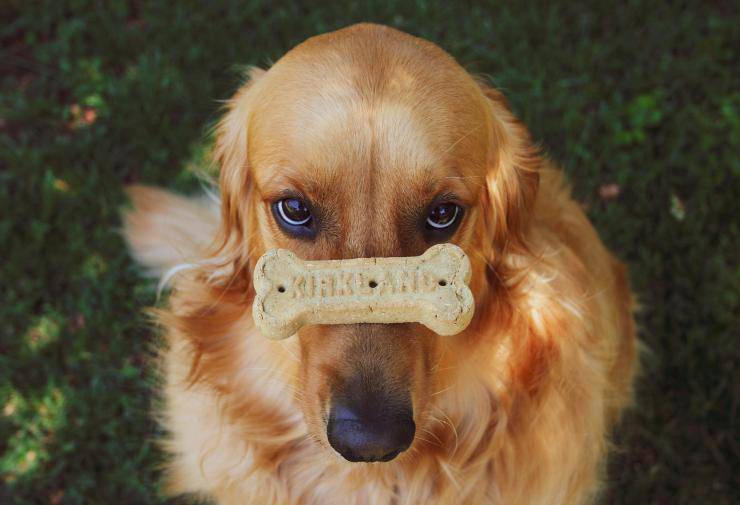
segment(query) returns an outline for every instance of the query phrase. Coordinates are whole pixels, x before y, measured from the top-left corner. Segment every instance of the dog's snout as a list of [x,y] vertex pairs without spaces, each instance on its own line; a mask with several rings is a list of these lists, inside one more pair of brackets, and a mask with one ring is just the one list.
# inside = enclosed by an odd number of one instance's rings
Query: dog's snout
[[328,439],[332,447],[348,461],[357,462],[365,462],[390,461],[410,446],[414,438],[415,426],[411,409],[383,408],[375,409],[367,408],[363,409],[355,408],[343,403],[333,403],[330,412],[327,428]]

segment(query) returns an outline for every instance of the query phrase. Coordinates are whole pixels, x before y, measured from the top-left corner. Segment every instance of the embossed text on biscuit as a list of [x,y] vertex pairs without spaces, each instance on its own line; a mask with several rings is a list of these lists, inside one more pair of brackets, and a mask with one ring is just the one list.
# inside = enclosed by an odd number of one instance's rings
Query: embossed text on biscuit
[[438,244],[417,257],[377,258],[319,261],[302,261],[288,250],[272,250],[262,256],[255,267],[254,280],[256,295],[253,307],[253,316],[256,324],[266,336],[276,339],[288,337],[307,324],[385,323],[420,322],[441,335],[451,335],[463,330],[471,319],[474,305],[472,295],[467,285],[470,277],[470,263],[464,252],[458,247],[451,244]]

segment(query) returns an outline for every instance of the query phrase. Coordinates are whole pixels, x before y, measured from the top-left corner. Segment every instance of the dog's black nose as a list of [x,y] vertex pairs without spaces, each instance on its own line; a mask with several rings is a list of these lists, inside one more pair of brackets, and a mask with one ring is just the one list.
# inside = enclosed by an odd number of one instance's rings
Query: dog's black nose
[[339,404],[334,404],[331,409],[327,427],[328,440],[333,448],[348,461],[361,462],[390,461],[411,445],[415,432],[415,425],[411,412],[385,412],[381,411],[360,413],[358,408],[353,410],[346,406]]

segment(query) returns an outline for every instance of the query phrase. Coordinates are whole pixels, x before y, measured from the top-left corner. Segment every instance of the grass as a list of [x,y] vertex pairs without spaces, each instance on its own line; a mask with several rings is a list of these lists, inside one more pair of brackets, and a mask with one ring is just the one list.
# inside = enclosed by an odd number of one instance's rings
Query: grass
[[633,284],[642,302],[641,337],[648,348],[637,403],[615,436],[618,451],[608,467],[609,487],[604,500],[608,504],[740,503],[738,420],[740,397],[738,222],[740,190],[740,96],[738,8],[733,2],[683,2],[673,9],[656,2],[628,2],[603,6],[570,2],[346,2],[341,5],[262,2],[8,1],[0,14],[0,410],[0,503],[162,503],[158,465],[164,458],[152,442],[158,431],[150,417],[152,373],[146,362],[153,338],[140,310],[156,300],[152,282],[140,280],[118,234],[123,184],[137,181],[191,191],[198,185],[188,167],[203,157],[205,131],[218,117],[219,102],[237,87],[238,64],[266,65],[308,36],[362,20],[379,21],[436,41],[473,72],[490,75],[546,150],[568,173],[575,190],[607,244],[630,264]]

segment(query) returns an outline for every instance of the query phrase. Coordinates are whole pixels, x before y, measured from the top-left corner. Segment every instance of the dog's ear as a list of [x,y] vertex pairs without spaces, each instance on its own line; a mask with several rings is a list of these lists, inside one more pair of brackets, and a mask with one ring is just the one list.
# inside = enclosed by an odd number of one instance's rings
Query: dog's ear
[[266,71],[252,66],[247,73],[247,80],[226,104],[226,113],[216,127],[216,137],[213,156],[220,169],[219,181],[221,200],[221,222],[219,254],[234,266],[234,273],[238,273],[248,264],[248,251],[246,223],[246,211],[247,203],[252,194],[252,187],[248,157],[248,131],[255,86]]
[[247,72],[247,80],[227,103],[227,112],[216,127],[216,142],[214,156],[220,168],[220,186],[222,202],[222,215],[224,224],[230,227],[232,232],[243,233],[244,218],[243,213],[243,206],[251,187],[248,162],[248,128],[253,100],[252,96],[255,85],[266,71],[253,67]]
[[516,118],[511,111],[506,100],[500,92],[482,83],[481,88],[487,100],[486,105],[489,111],[489,124],[490,136],[483,204],[485,225],[492,242],[491,259],[508,250],[526,248],[525,234],[535,201],[539,183],[539,171],[542,164],[542,159],[527,130]]

